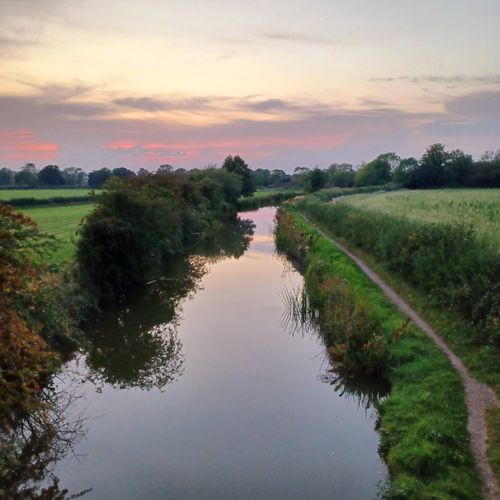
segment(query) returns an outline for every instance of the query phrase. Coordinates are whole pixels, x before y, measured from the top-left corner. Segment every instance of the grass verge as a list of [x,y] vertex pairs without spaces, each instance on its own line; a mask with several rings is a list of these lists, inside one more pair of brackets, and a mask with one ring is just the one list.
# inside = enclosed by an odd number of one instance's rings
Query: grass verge
[[[383,494],[387,498],[409,498],[462,499],[481,498],[481,487],[470,449],[467,428],[467,413],[461,381],[447,358],[426,335],[411,325],[393,344],[384,375],[392,386],[391,395],[379,405],[380,420],[379,429],[381,438],[380,451],[387,463],[392,480]],[[316,233],[298,214],[292,212],[295,228],[309,249],[303,263],[306,273],[311,260],[321,260],[324,275],[345,280],[355,297],[369,305],[371,312],[386,333],[390,336],[405,321],[404,317],[358,267],[324,238],[316,238]]]
[[60,264],[67,261],[74,256],[76,248],[75,240],[77,236],[77,231],[82,220],[94,207],[93,203],[86,204],[44,207],[26,208],[20,211],[35,221],[39,226],[42,232],[56,236],[57,242],[57,248],[52,252],[47,254],[47,261],[54,264]]

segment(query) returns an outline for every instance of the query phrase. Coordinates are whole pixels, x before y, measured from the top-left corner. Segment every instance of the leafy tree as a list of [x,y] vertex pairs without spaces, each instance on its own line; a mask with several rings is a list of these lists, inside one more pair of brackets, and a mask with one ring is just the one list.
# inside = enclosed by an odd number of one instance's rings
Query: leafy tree
[[408,180],[415,169],[418,168],[418,162],[415,158],[411,157],[409,158],[401,159],[398,166],[394,169],[393,176],[393,180],[398,183],[405,184]]
[[253,181],[252,172],[248,166],[241,157],[237,155],[233,157],[234,156],[228,155],[224,161],[222,168],[228,171],[236,174],[240,176],[242,180],[242,184],[241,193],[244,196],[251,196],[255,191],[255,186]]
[[340,164],[333,163],[328,167],[327,171],[328,181],[328,185],[332,186],[341,187],[350,187],[354,185],[355,172],[351,164],[344,163]]
[[1,168],[0,171],[0,185],[6,186],[11,185],[14,183],[14,173],[8,168]]
[[121,167],[113,169],[112,174],[113,176],[124,179],[127,178],[136,176],[135,172],[124,167]]
[[32,163],[27,163],[20,171],[15,174],[15,184],[19,186],[24,186],[33,187],[37,185],[38,179],[38,174],[35,165]]
[[465,185],[468,177],[471,173],[473,168],[473,160],[471,155],[467,155],[462,151],[458,149],[448,152],[448,160],[445,164],[443,174],[445,178],[445,182],[447,186],[459,187]]
[[252,172],[254,183],[257,187],[265,187],[269,185],[270,170],[259,168]]
[[391,181],[392,177],[392,172],[399,163],[399,157],[394,153],[386,153],[381,155],[380,155],[375,159],[361,167],[355,174],[355,185],[357,186],[378,185],[385,184]]
[[37,404],[37,398],[43,379],[56,367],[57,357],[49,351],[48,347],[35,328],[36,322],[31,322],[30,318],[37,309],[36,298],[42,283],[36,257],[37,253],[38,233],[35,223],[21,214],[14,212],[11,207],[4,205],[0,207],[0,233],[2,237],[0,248],[0,282],[2,290],[0,297],[0,378],[0,430],[10,428],[15,418],[29,413]]
[[327,176],[326,172],[322,170],[318,167],[316,167],[306,174],[305,178],[306,182],[305,183],[305,187],[308,191],[313,192],[317,191],[325,186],[327,181]]
[[173,166],[169,164],[163,164],[161,165],[160,165],[156,172],[156,174],[165,174],[172,173],[174,170]]
[[49,186],[60,186],[65,184],[64,178],[58,166],[56,165],[47,165],[39,172],[38,177],[38,183],[42,185]]
[[144,168],[141,167],[139,170],[137,175],[140,176],[147,176],[152,175],[152,173]]
[[270,174],[269,179],[269,185],[280,185],[285,184],[292,181],[290,180],[292,180],[290,175],[286,174],[282,169],[273,169]]
[[450,156],[443,144],[437,143],[428,147],[425,153],[420,160],[418,168],[414,169],[408,181],[408,186],[414,188],[423,187],[421,188],[442,186],[446,183],[445,174],[445,167],[450,160]]
[[88,177],[88,183],[91,188],[97,189],[101,188],[108,179],[112,177],[111,171],[107,168],[102,168],[102,169],[91,172]]
[[62,175],[64,179],[66,185],[71,186],[83,186],[86,182],[86,175],[81,168],[75,167],[69,167],[62,170]]

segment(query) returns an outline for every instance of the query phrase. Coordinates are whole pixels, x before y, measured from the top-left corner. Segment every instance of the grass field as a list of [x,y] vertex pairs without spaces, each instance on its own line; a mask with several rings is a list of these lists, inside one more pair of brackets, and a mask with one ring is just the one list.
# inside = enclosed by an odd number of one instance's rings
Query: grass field
[[499,229],[500,219],[500,189],[442,189],[436,190],[402,191],[354,195],[342,198],[337,202],[346,203],[361,208],[379,211],[397,216],[402,216],[420,221],[442,223],[460,223],[473,226],[478,236],[483,237],[500,250],[500,233]]
[[75,244],[76,232],[82,219],[91,211],[94,205],[90,203],[85,204],[43,207],[28,208],[20,210],[25,214],[37,222],[41,230],[46,233],[53,234],[59,241],[59,247],[52,255],[48,256],[50,262],[57,263],[61,263],[67,261],[73,256],[75,249]]
[[[88,188],[77,188],[75,189],[4,189],[0,190],[0,201],[7,201],[13,199],[25,198],[48,199],[56,197],[65,197],[88,196],[92,190]],[[100,190],[95,190],[96,195]]]
[[259,189],[253,193],[253,198],[257,198],[266,197],[272,194],[283,193],[281,192],[299,194],[303,192],[303,191],[299,189],[286,189],[280,188],[274,189],[270,189],[264,188],[266,189]]

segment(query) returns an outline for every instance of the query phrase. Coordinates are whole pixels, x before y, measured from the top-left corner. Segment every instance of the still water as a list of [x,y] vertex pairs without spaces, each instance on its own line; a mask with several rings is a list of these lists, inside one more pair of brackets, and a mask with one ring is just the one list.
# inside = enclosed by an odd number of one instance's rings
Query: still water
[[149,284],[143,292],[96,322],[88,331],[92,342],[87,351],[68,363],[56,381],[56,390],[70,392],[74,398],[65,418],[80,420],[80,434],[69,453],[53,467],[53,474],[70,493],[87,492],[83,498],[108,499],[373,499],[388,474],[377,453],[376,413],[370,403],[377,394],[377,387],[360,388],[354,381],[343,381],[332,372],[318,332],[294,330],[286,319],[284,295],[301,287],[302,279],[282,257],[276,255],[272,232],[274,208],[243,214],[257,225],[252,240],[241,238],[180,266],[175,272]]

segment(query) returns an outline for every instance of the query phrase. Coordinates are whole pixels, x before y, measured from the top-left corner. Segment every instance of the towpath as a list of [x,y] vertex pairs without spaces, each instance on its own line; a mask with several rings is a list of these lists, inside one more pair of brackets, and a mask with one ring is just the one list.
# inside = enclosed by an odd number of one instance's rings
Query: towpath
[[500,491],[486,454],[487,446],[486,407],[500,407],[500,401],[493,390],[487,385],[472,377],[463,363],[453,352],[431,326],[400,296],[377,274],[362,260],[348,250],[345,246],[329,236],[303,214],[300,215],[323,237],[329,241],[356,263],[359,268],[376,284],[391,301],[434,341],[440,350],[446,355],[461,377],[465,389],[466,401],[468,413],[468,429],[470,436],[472,452],[482,481],[484,496],[486,500],[500,500]]

